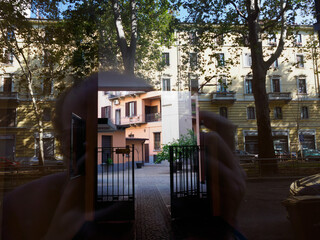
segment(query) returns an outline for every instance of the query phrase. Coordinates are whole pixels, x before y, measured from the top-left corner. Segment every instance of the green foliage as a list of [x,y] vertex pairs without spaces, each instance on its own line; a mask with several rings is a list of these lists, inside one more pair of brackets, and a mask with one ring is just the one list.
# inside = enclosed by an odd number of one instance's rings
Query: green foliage
[[[170,146],[174,146],[175,147],[180,146],[178,147],[185,146],[194,146],[197,144],[196,137],[193,131],[192,130],[188,130],[188,133],[184,135],[181,135],[180,138],[162,146],[162,150],[161,152],[157,154],[157,158],[155,162],[156,163],[161,163],[161,161],[165,160],[169,160],[169,152]],[[175,154],[174,157],[173,161],[175,161],[179,158],[179,154]]]
[[[73,70],[73,74],[79,78],[83,78],[98,70],[107,70],[114,69],[124,71],[124,62],[121,56],[119,41],[115,25],[113,6],[113,1],[102,1],[92,0],[88,1],[82,0],[77,0],[72,6],[63,12],[64,24],[67,34],[59,37],[65,38],[65,41],[72,45],[73,51],[68,63]],[[173,14],[169,11],[170,6],[168,0],[147,1],[145,0],[136,0],[137,8],[137,40],[135,44],[131,42],[132,35],[131,28],[132,25],[130,1],[124,0],[118,0],[126,41],[128,45],[127,51],[130,52],[132,47],[137,47],[133,58],[135,62],[134,66],[136,75],[141,76],[148,77],[150,71],[154,71],[159,68],[161,59],[161,47],[164,43],[169,46],[173,40],[173,32],[172,23],[174,18]],[[75,1],[67,0],[70,4]]]

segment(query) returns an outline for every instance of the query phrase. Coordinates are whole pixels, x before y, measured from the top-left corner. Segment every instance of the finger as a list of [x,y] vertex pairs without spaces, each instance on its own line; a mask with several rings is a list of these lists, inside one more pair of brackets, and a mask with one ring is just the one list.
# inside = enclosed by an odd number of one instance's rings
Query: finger
[[209,133],[201,133],[205,150],[205,151],[209,151],[210,156],[214,157],[214,159],[218,159],[227,167],[233,170],[239,169],[240,165],[238,160],[235,158],[233,153],[226,143],[224,139],[216,132],[211,132]]
[[211,112],[204,111],[200,111],[199,113],[199,117],[200,123],[211,130],[212,130],[218,133],[224,140],[230,148],[232,150],[234,150],[234,135],[235,127],[230,121],[225,118],[223,118]]

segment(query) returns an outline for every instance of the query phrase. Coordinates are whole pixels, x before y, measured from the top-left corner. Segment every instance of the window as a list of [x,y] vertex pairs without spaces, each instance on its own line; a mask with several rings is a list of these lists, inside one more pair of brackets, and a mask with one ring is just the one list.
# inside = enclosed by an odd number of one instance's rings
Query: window
[[126,103],[126,115],[127,117],[131,117],[136,116],[137,113],[135,112],[137,111],[136,108],[136,101],[134,101]]
[[272,92],[277,93],[281,92],[280,91],[280,79],[278,78],[273,78],[271,79],[272,85]]
[[[12,78],[10,77],[3,77],[2,80],[0,87],[0,91],[7,93],[12,92],[13,84]],[[1,78],[0,80],[1,82]]]
[[160,150],[161,148],[161,133],[159,132],[155,132],[154,135],[154,150]]
[[111,106],[104,106],[106,107],[101,107],[101,118],[110,118],[111,116]]
[[227,107],[221,107],[220,106],[219,111],[220,116],[227,118],[228,118],[228,111]]
[[16,125],[16,109],[10,109],[6,108],[4,109],[0,109],[0,127],[15,127]]
[[189,38],[190,44],[195,45],[197,42],[197,37],[196,32],[190,32],[189,34]]
[[246,78],[245,81],[245,94],[252,94],[252,78],[250,77],[248,78]]
[[224,53],[218,53],[217,56],[217,66],[225,66],[225,58]]
[[309,117],[308,107],[306,106],[302,106],[301,109],[301,119],[308,119]]
[[193,67],[197,66],[197,53],[190,53],[190,57],[189,55],[190,59],[190,66]]
[[298,93],[301,94],[305,94],[307,93],[306,88],[306,79],[304,78],[298,78]]
[[[54,138],[43,138],[44,157],[45,159],[49,159],[49,160],[54,158]],[[39,138],[37,138],[36,141],[36,155],[39,159],[40,156],[39,143]]]
[[268,44],[272,46],[275,46],[276,44],[276,36],[273,34],[269,34],[268,37]]
[[223,34],[219,34],[221,35],[218,35],[216,39],[216,43],[219,45],[223,45],[224,43],[224,38]]
[[115,112],[115,123],[116,125],[120,125],[121,123],[121,110],[120,109],[116,109]]
[[51,121],[51,108],[45,108],[43,109],[43,113],[42,120],[45,121]]
[[255,119],[255,108],[253,107],[247,107],[247,119]]
[[13,64],[13,60],[14,56],[12,52],[10,50],[6,49],[5,48],[4,53],[3,58],[4,56],[4,61],[2,61],[6,64],[10,64],[11,65]]
[[190,81],[190,88],[191,92],[195,93],[198,92],[199,85],[198,80],[196,77],[192,77]]
[[168,78],[164,79],[162,79],[162,85],[163,83],[162,90],[165,91],[170,91],[171,90],[170,79]]
[[226,78],[220,78],[218,81],[218,92],[226,92],[227,90],[227,85]]
[[295,37],[295,43],[297,46],[301,46],[302,44],[302,38],[301,34],[296,34]]
[[278,59],[277,59],[273,62],[272,67],[275,68],[279,68],[279,66]]
[[43,96],[44,95],[51,95],[53,91],[53,83],[51,79],[49,78],[47,78],[43,80],[42,89]]
[[169,66],[170,64],[170,62],[169,53],[165,52],[167,53],[162,53],[162,61],[165,66]]
[[251,67],[252,63],[252,61],[251,54],[249,53],[244,53],[243,56],[243,66],[246,67]]
[[304,56],[300,54],[298,55],[296,55],[296,65],[297,63],[296,67],[300,68],[304,68]]
[[277,119],[282,119],[283,118],[282,113],[282,108],[280,107],[275,107],[274,110],[274,118]]

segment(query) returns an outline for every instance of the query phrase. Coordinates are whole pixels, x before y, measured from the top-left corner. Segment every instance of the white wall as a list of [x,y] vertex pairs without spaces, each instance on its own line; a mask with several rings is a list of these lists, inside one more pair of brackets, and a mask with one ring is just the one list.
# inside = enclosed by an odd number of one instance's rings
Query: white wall
[[174,139],[178,139],[181,135],[187,133],[188,129],[192,129],[191,103],[191,97],[190,92],[163,91],[161,99],[162,115],[162,144],[166,144],[173,141]]

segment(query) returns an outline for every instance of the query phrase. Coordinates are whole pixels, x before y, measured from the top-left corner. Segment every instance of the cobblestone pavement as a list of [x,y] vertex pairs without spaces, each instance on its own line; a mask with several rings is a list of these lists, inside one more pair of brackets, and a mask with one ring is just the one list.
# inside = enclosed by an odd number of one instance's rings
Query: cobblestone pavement
[[169,167],[162,165],[158,165],[154,166],[145,166],[141,169],[135,169],[135,178],[136,200],[136,219],[135,223],[136,235],[136,240],[152,240],[171,239],[171,222],[169,209],[170,199],[170,190]]

